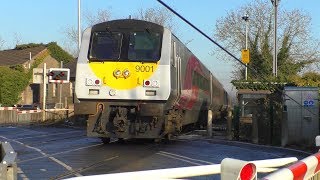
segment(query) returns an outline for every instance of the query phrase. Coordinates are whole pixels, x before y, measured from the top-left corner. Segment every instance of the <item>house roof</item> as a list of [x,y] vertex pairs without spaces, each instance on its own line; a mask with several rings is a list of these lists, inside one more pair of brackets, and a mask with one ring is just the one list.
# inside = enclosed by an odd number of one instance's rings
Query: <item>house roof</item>
[[4,66],[13,65],[22,64],[29,60],[29,56],[30,51],[31,53],[32,58],[47,48],[44,46],[39,46],[37,47],[28,48],[21,50],[12,49],[10,50],[6,50],[0,51],[0,66]]

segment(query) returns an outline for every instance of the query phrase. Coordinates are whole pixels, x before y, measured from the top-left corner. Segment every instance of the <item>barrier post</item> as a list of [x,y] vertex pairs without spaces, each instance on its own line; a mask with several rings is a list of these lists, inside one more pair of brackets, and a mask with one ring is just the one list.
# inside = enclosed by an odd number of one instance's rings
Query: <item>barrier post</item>
[[227,112],[228,112],[227,117],[227,138],[228,140],[232,140],[233,139],[232,122],[232,113],[231,109],[228,109]]
[[255,180],[257,177],[257,169],[254,163],[252,163],[236,159],[229,158],[225,158],[221,163],[221,180]]
[[16,153],[8,142],[0,142],[1,155],[0,174],[0,179],[11,180],[17,180],[17,162],[16,164],[17,153]]
[[6,174],[7,170],[7,166],[2,164],[0,164],[0,179],[6,179],[7,177],[7,172]]
[[212,137],[212,115],[213,117],[212,112],[211,110],[208,110],[208,114],[207,117],[208,115],[207,120],[207,133],[209,137]]

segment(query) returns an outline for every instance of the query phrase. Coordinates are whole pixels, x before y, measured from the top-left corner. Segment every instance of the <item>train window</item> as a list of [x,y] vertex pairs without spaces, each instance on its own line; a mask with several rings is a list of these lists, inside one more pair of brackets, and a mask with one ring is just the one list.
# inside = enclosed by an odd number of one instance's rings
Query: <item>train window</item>
[[197,72],[195,71],[193,71],[192,82],[193,85],[196,86],[202,90],[206,91],[210,91],[210,85],[208,80]]
[[156,61],[160,59],[161,51],[161,34],[159,33],[155,33],[148,31],[144,31],[146,32],[131,32],[129,38],[128,58],[129,60],[148,61]]
[[90,59],[97,60],[117,59],[119,59],[120,58],[122,42],[123,35],[121,33],[115,32],[94,32],[92,38],[91,42],[91,46],[89,56]]

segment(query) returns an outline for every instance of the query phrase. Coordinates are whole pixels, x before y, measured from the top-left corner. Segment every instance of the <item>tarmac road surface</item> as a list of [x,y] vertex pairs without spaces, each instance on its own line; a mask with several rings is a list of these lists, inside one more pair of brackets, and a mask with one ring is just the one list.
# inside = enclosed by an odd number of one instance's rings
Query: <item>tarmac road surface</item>
[[[18,155],[18,179],[62,179],[70,177],[135,171],[168,168],[215,164],[219,164],[225,157],[235,158],[243,160],[258,160],[288,157],[296,157],[300,159],[307,157],[310,154],[300,151],[296,151],[280,148],[269,147],[231,141],[211,139],[196,134],[181,135],[176,139],[168,143],[155,143],[152,141],[130,140],[123,142],[114,141],[104,146],[98,138],[90,138],[86,137],[85,129],[78,129],[61,126],[19,126],[15,127],[0,127],[0,141],[9,141]],[[192,178],[190,179],[220,179],[219,175]]]

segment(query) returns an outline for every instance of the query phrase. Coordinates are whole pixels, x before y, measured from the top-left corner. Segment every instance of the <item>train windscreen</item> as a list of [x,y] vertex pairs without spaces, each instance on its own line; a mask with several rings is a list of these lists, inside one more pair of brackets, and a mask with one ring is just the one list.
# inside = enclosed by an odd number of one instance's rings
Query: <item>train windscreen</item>
[[138,31],[134,32],[130,31],[122,31],[113,32],[109,31],[93,32],[91,38],[90,48],[89,53],[89,60],[94,61],[125,61],[132,62],[155,62],[160,60],[161,53],[162,37],[161,33],[157,32],[152,32],[146,29],[145,31]]
[[90,51],[89,56],[91,60],[101,60],[110,59],[115,60],[120,58],[122,42],[123,37],[122,33],[114,32],[94,32],[92,36]]
[[156,33],[150,32],[146,30],[145,32],[131,32],[129,36],[128,58],[129,60],[136,61],[156,61],[160,59],[161,45],[161,38],[160,33]]

